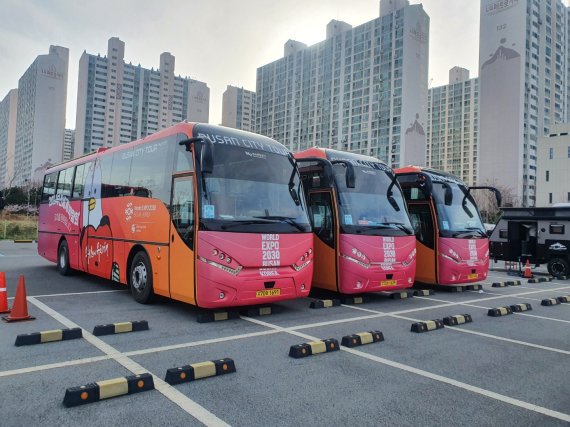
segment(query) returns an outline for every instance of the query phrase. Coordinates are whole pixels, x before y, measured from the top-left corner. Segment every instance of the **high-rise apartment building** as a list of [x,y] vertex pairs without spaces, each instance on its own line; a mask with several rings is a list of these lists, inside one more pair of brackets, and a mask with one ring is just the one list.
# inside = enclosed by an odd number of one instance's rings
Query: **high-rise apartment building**
[[185,120],[204,122],[209,122],[209,104],[210,92],[206,83],[174,75],[175,57],[167,52],[161,54],[159,69],[147,69],[124,62],[125,43],[116,37],[108,40],[107,56],[93,55],[84,52],[80,59],[79,69],[75,143],[74,152],[76,156],[104,147],[111,147],[138,139]]
[[70,129],[65,129],[65,132],[63,144],[63,161],[72,160],[74,157],[75,131],[76,130]]
[[537,171],[536,188],[537,186],[536,206],[541,207],[546,207],[558,203],[570,203],[570,187],[568,184],[570,181],[570,123],[551,125],[550,134],[539,139],[537,154]]
[[430,89],[428,96],[427,156],[427,166],[450,173],[464,180],[468,184],[473,186],[477,181],[478,103],[478,78],[469,79],[469,70],[455,66],[449,73],[449,84]]
[[0,189],[10,187],[14,178],[14,165],[15,145],[17,106],[18,97],[17,90],[12,88],[0,103]]
[[410,164],[425,165],[427,111],[429,18],[421,5],[410,5],[408,0],[381,0],[379,17],[356,27],[334,20],[327,25],[326,40],[311,46],[291,40],[285,44],[284,57],[257,69],[256,98],[256,131],[280,141],[293,151],[302,150],[315,145],[350,151],[377,157],[395,166]]
[[66,47],[50,46],[48,55],[39,55],[19,80],[18,87],[18,94],[14,161],[14,180],[13,185],[20,186],[39,183],[43,179],[42,172],[47,165],[55,164],[62,161],[62,142],[64,138],[68,73],[69,51]]
[[222,125],[251,132],[255,131],[255,100],[256,94],[255,92],[229,85],[223,94],[222,109]]
[[519,203],[525,206],[534,206],[536,198],[536,164],[538,138],[548,134],[551,125],[567,121],[569,112],[570,20],[569,10],[561,0],[481,0],[480,19],[480,51],[479,70],[480,99],[479,166],[478,177],[479,183],[497,183],[513,191]]

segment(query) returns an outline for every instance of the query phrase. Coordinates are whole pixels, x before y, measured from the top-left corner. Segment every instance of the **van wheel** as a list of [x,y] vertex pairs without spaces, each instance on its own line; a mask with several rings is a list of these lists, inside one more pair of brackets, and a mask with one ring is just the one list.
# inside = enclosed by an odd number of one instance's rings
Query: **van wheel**
[[58,251],[57,266],[58,270],[61,275],[66,276],[71,273],[71,269],[69,263],[69,251],[67,241],[63,240],[60,245]]
[[153,277],[151,264],[146,252],[140,251],[134,256],[129,273],[129,281],[131,292],[134,298],[138,303],[145,304],[151,303],[154,295],[153,290]]
[[547,267],[549,274],[555,277],[561,276],[565,276],[569,274],[570,269],[568,261],[562,258],[552,258],[548,263]]

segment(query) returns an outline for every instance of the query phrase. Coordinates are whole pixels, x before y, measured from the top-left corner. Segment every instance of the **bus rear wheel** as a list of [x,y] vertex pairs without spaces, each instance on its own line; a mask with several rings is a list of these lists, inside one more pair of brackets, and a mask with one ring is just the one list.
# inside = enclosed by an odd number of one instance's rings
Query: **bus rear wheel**
[[562,276],[566,276],[570,274],[570,270],[568,261],[562,258],[552,258],[548,263],[547,267],[549,274],[555,277]]
[[134,298],[138,303],[145,304],[151,303],[154,295],[153,290],[153,277],[151,264],[147,254],[142,251],[136,253],[132,261],[129,276],[129,281],[131,292]]
[[60,245],[58,251],[57,265],[59,273],[64,276],[71,274],[71,269],[69,263],[69,251],[68,246],[66,240],[63,240]]

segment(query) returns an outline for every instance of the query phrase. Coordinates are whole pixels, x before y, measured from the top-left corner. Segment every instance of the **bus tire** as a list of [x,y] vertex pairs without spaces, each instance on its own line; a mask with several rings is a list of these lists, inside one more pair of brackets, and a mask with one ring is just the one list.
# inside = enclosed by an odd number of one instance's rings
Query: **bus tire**
[[565,276],[570,274],[570,269],[569,264],[567,260],[563,258],[552,258],[548,263],[547,268],[550,275],[556,277],[561,276]]
[[69,249],[66,240],[62,240],[60,244],[58,249],[57,266],[58,270],[61,275],[66,276],[70,274],[71,270],[69,262]]
[[129,281],[131,292],[134,298],[138,303],[145,304],[151,303],[154,295],[153,290],[153,277],[151,264],[148,255],[143,251],[139,251],[134,255],[131,265],[129,275]]

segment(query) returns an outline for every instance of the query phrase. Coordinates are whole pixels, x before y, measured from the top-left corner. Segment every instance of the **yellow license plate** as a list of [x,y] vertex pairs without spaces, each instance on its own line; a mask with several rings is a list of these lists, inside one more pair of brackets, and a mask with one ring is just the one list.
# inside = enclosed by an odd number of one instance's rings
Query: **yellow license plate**
[[262,297],[280,296],[280,289],[267,289],[269,290],[256,291],[256,296],[257,298]]
[[478,278],[478,274],[476,273],[474,274],[470,274],[466,277],[469,279],[474,279]]
[[397,281],[395,280],[385,280],[387,281],[382,281],[380,282],[381,286],[393,286],[397,285]]

